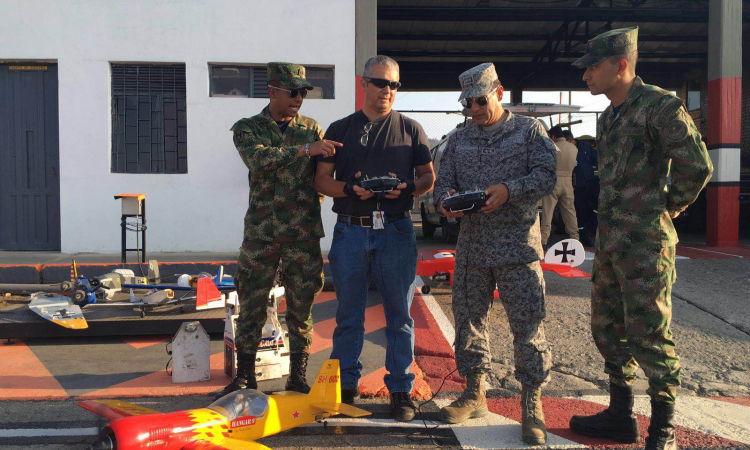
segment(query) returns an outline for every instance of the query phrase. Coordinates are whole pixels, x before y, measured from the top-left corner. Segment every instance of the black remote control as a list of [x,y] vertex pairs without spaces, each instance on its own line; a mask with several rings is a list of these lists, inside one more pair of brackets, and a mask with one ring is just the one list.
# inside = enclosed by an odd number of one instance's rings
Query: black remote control
[[365,177],[365,178],[359,181],[360,186],[365,189],[369,190],[374,193],[385,193],[394,190],[400,183],[399,178],[385,177],[379,177],[369,178]]
[[457,193],[443,200],[443,207],[447,210],[453,213],[458,212],[473,212],[482,208],[486,203],[487,196],[484,191],[477,190],[475,191],[468,191],[460,193]]

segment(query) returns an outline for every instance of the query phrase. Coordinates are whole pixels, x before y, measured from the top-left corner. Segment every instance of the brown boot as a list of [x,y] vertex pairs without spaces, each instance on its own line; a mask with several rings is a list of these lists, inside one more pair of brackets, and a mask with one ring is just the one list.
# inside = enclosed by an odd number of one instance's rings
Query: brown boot
[[440,410],[438,416],[441,421],[453,424],[460,423],[471,418],[478,418],[486,416],[488,413],[485,384],[486,374],[481,372],[474,371],[469,373],[467,377],[467,386],[460,398]]
[[534,388],[523,385],[521,398],[522,416],[522,435],[524,442],[530,445],[538,445],[546,443],[547,435],[544,415],[542,406],[541,395],[541,388]]

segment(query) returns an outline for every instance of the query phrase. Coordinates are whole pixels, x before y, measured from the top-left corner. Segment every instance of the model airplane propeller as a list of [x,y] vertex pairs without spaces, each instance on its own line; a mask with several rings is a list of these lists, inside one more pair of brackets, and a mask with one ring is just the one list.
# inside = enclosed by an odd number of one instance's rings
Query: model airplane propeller
[[256,390],[246,389],[236,391],[221,398],[205,408],[163,414],[143,407],[116,400],[82,401],[77,404],[83,408],[111,420],[102,430],[99,439],[90,446],[90,450],[142,449],[181,450],[235,450],[246,449],[262,450],[269,449],[255,440],[338,414],[354,417],[368,416],[369,412],[341,402],[339,360],[328,359],[323,365],[315,380],[310,393],[306,395],[290,392],[268,395]]

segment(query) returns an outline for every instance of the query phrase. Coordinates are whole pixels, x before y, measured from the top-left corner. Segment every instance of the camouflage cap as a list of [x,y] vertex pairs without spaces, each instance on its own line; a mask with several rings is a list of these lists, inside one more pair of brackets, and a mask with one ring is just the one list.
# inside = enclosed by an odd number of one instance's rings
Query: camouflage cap
[[302,88],[310,90],[314,87],[306,80],[305,75],[306,71],[304,66],[297,64],[282,62],[271,62],[267,64],[267,74],[269,82],[276,80],[280,81],[287,87],[291,89],[298,89]]
[[459,76],[459,80],[462,90],[458,101],[468,98],[473,98],[483,96],[491,91],[496,85],[498,78],[494,64],[490,63],[483,63],[464,72]]
[[588,41],[586,53],[572,64],[575,68],[586,68],[600,63],[610,56],[623,55],[637,50],[638,27],[628,27],[605,32],[593,38]]

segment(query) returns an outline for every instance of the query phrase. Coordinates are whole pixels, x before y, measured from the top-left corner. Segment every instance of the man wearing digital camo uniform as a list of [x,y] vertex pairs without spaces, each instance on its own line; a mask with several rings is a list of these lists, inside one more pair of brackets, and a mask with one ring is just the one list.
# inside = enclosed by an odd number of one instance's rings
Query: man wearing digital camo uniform
[[677,449],[673,421],[676,390],[680,383],[680,366],[671,331],[671,287],[675,280],[675,248],[677,237],[672,221],[692,203],[709,180],[713,169],[707,150],[681,99],[658,87],[646,84],[634,74],[637,58],[637,27],[609,31],[590,40],[585,55],[573,64],[586,70],[583,77],[592,95],[605,94],[612,104],[601,114],[597,124],[597,145],[601,187],[598,210],[599,220],[592,277],[591,324],[593,338],[605,362],[605,371],[610,377],[610,403],[607,410],[592,416],[574,416],[569,423],[573,431],[587,436],[612,438],[622,442],[637,442],[640,434],[633,410],[633,385],[639,364],[648,378],[652,413],[645,449]]
[[[513,338],[516,379],[522,384],[522,437],[530,445],[545,444],[547,436],[541,398],[541,389],[550,379],[551,351],[545,337],[543,321],[545,317],[545,285],[540,263],[543,257],[537,204],[541,198],[552,192],[556,181],[556,149],[539,120],[513,114],[502,107],[503,90],[493,64],[485,63],[464,72],[459,78],[462,89],[459,99],[472,117],[471,123],[450,137],[443,155],[435,187],[436,205],[445,216],[462,217],[457,245],[452,304],[456,330],[455,355],[459,374],[467,379],[466,389],[460,398],[439,411],[439,419],[449,423],[457,423],[488,414],[485,380],[491,366],[489,312],[496,285],[501,293],[500,298],[507,315]],[[446,212],[441,202],[451,193],[477,189],[484,190],[489,199],[482,210],[467,214]]]

